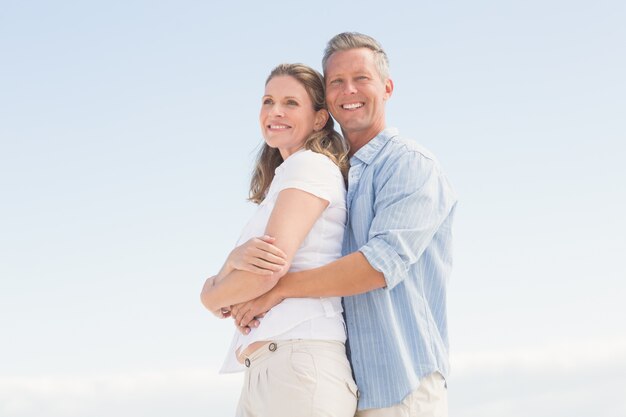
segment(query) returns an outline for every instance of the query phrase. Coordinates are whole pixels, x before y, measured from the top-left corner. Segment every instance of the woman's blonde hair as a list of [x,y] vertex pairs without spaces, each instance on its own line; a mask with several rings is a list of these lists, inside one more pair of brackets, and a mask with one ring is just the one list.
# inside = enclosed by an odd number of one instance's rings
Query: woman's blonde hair
[[[321,130],[312,132],[310,136],[305,140],[304,148],[324,155],[333,161],[340,169],[345,180],[348,169],[348,146],[340,134],[334,130],[334,120],[329,116],[327,122]],[[324,81],[322,75],[315,70],[303,64],[282,64],[273,69],[266,81],[266,85],[273,78],[279,76],[290,76],[299,82],[305,89],[312,102],[314,111],[327,110],[325,98]],[[274,177],[275,169],[284,161],[278,149],[269,147],[265,142],[259,153],[250,184],[249,200],[258,204],[264,200],[268,189]]]

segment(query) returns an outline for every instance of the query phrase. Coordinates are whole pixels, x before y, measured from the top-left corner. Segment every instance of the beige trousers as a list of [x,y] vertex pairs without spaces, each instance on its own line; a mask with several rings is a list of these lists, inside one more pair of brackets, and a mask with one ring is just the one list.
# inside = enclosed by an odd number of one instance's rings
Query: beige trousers
[[356,413],[355,417],[448,417],[447,390],[444,379],[440,373],[436,372],[421,379],[418,389],[409,394],[401,403],[391,407],[386,408],[362,410]]
[[352,377],[351,369],[346,356],[344,343],[334,341],[299,340],[270,342],[247,357],[244,383],[236,413],[236,417],[353,417],[356,410],[357,400],[357,388]]

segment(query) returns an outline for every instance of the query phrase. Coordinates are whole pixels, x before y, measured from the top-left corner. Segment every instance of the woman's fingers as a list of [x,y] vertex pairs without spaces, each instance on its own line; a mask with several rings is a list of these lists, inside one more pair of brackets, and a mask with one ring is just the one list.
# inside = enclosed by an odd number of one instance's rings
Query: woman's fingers
[[236,268],[238,269],[254,273],[260,275],[270,275],[275,271],[268,269],[259,267],[252,264],[245,264],[240,267],[241,268]]
[[255,260],[250,263],[253,264],[257,267],[264,269],[269,270],[276,272],[280,271],[284,266],[284,264],[276,264],[260,258],[256,258]]
[[278,272],[287,264],[286,255],[282,250],[272,244],[275,239],[268,236],[263,236],[259,238],[252,238],[242,245],[233,250],[229,256],[229,262],[233,269],[242,270],[262,275],[270,275],[274,272]]
[[256,247],[269,254],[274,256],[275,257],[279,260],[285,262],[286,256],[286,255],[281,249],[270,243],[268,243],[262,240],[258,240]]
[[250,255],[256,258],[264,260],[267,262],[281,266],[286,264],[286,259],[278,256],[259,248],[255,248],[257,249]]

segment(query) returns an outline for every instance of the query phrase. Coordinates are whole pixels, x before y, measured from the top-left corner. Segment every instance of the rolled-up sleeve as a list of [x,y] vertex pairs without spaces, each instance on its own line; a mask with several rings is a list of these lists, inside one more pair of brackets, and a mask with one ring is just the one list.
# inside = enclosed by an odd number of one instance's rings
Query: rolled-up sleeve
[[391,289],[406,278],[412,265],[418,261],[441,225],[450,213],[456,201],[454,194],[447,180],[440,170],[437,162],[418,152],[408,151],[391,164],[385,164],[386,169],[376,175],[374,182],[375,191],[374,216],[369,231],[367,243],[359,248],[373,268],[384,274],[387,289]]

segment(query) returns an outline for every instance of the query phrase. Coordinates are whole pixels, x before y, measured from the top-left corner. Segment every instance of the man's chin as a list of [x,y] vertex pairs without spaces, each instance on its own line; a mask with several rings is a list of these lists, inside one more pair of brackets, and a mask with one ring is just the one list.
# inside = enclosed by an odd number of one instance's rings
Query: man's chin
[[341,122],[339,119],[335,119],[339,124],[342,130],[346,132],[356,132],[361,131],[367,129],[367,124],[359,120],[355,120],[353,117],[349,119],[345,119]]

